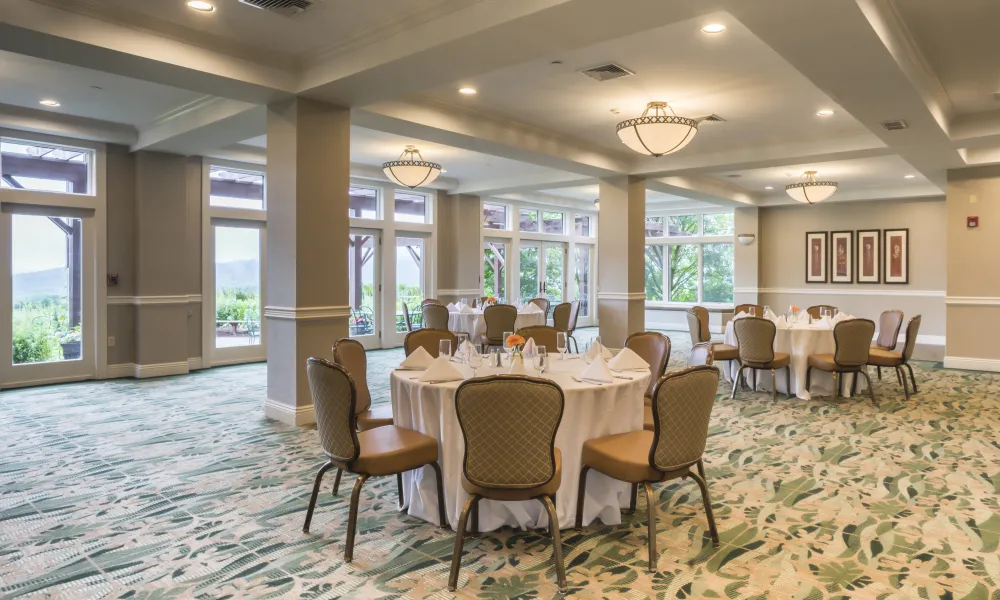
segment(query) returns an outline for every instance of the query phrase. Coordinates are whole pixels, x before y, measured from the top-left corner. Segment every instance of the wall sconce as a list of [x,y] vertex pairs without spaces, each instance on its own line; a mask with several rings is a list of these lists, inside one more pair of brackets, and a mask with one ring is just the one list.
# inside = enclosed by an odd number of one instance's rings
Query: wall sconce
[[755,234],[738,234],[737,237],[738,240],[741,245],[749,245],[753,243],[755,239]]

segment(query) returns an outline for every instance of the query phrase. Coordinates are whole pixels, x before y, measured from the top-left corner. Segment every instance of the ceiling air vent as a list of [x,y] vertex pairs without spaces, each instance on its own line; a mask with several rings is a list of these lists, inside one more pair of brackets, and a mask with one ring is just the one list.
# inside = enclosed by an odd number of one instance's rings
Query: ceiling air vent
[[725,122],[727,120],[718,115],[713,113],[705,117],[698,118],[699,122],[709,122],[718,123]]
[[617,64],[611,63],[580,71],[581,73],[598,81],[606,81],[634,75],[634,73]]
[[891,121],[882,122],[881,124],[884,129],[888,131],[892,131],[903,130],[909,128],[906,122],[902,120],[889,120]]
[[294,16],[310,8],[316,4],[317,0],[238,0],[243,4],[285,16]]

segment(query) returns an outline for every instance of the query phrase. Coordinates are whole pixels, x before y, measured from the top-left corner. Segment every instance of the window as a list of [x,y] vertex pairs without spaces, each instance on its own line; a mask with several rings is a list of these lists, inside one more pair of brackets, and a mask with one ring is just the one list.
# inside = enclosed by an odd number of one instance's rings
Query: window
[[483,295],[501,299],[506,298],[506,273],[507,243],[487,241],[484,246],[483,281]]
[[670,302],[698,302],[698,246],[693,244],[678,244],[669,246],[667,251],[668,257],[669,278],[668,287]]
[[483,225],[485,229],[500,230],[504,230],[508,229],[507,220],[507,205],[483,204]]
[[425,297],[424,293],[426,242],[425,238],[397,237],[396,242],[396,303],[395,324],[397,333],[402,333],[407,331],[402,309],[404,302],[410,312],[419,308]]
[[538,210],[528,209],[519,209],[519,231],[524,232],[539,232],[538,214]]
[[664,237],[664,217],[660,216],[651,217],[647,215],[646,219],[645,230],[645,235],[647,238],[654,237]]
[[427,201],[427,196],[423,194],[396,190],[395,197],[394,220],[397,222],[420,223],[427,223],[427,215],[426,211]]
[[720,243],[702,245],[703,257],[703,297],[705,302],[728,303],[733,302],[734,268],[734,247],[732,243]]
[[666,246],[660,245],[647,245],[645,252],[645,279],[646,301],[663,301],[663,254]]
[[586,215],[575,215],[574,227],[575,235],[579,237],[591,237],[591,217]]
[[349,187],[349,214],[351,218],[370,219],[379,219],[379,213],[378,190],[374,188],[355,186],[353,185]]
[[707,236],[714,235],[732,235],[734,232],[734,213],[719,213],[717,214],[707,214],[703,216],[703,235]]
[[209,175],[210,185],[210,206],[258,210],[264,210],[264,191],[265,177],[263,173],[238,170],[217,166],[211,166]]
[[260,248],[260,230],[253,228],[215,226],[215,268],[216,348],[259,345],[261,341],[260,334],[261,308],[260,304]]
[[0,139],[0,187],[4,188],[77,194],[90,194],[90,166],[92,159],[92,151],[9,139]]
[[542,233],[556,234],[560,235],[564,234],[564,214],[560,212],[542,212]]
[[698,215],[683,215],[681,216],[670,216],[669,219],[668,235],[671,237],[688,236],[694,236],[698,234]]
[[575,245],[575,263],[574,276],[576,285],[577,293],[576,299],[580,302],[578,317],[586,317],[590,315],[589,309],[590,291],[590,284],[592,249],[591,245]]

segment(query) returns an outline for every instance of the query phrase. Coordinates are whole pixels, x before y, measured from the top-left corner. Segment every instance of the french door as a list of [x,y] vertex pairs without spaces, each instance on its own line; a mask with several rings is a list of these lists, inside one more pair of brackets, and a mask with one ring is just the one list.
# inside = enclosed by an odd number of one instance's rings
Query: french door
[[212,219],[208,247],[210,293],[205,301],[212,303],[207,307],[215,318],[212,325],[209,361],[212,366],[265,360],[266,320],[261,318],[264,303],[262,283],[265,279],[266,233],[263,222],[222,219]]
[[376,349],[381,347],[380,331],[383,327],[382,318],[381,254],[382,234],[379,230],[352,229],[349,236],[349,295],[350,307],[349,336],[361,342],[366,349]]
[[553,306],[564,301],[566,297],[566,244],[551,242],[522,242],[519,251],[520,266],[519,271],[519,289],[521,300],[525,302],[536,297],[545,297]]
[[579,301],[580,305],[577,326],[589,326],[594,324],[594,314],[592,300],[593,289],[591,284],[594,273],[593,267],[595,254],[593,244],[575,244],[572,259],[573,273],[573,280],[575,296],[570,298]]
[[0,320],[0,381],[4,386],[83,379],[95,376],[96,353],[95,294],[95,235],[92,211],[5,204],[0,215],[0,315],[11,315]]
[[[383,294],[383,304],[385,308],[384,322],[388,325],[383,329],[382,347],[400,347],[407,332],[405,318],[403,311],[404,305],[411,317],[412,325],[417,328],[422,322],[421,304],[430,288],[428,261],[431,238],[422,233],[397,231],[395,239],[394,287]],[[391,283],[394,279],[387,272],[387,278]]]

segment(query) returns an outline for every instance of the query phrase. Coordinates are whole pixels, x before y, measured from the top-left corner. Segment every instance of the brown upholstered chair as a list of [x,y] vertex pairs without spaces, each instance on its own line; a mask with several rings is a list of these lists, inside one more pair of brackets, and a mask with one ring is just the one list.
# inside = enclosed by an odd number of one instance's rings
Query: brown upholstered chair
[[447,307],[440,304],[427,304],[422,307],[423,325],[423,329],[449,330],[449,311]]
[[874,365],[878,367],[890,367],[895,369],[899,383],[903,386],[906,400],[910,400],[910,393],[906,381],[906,373],[903,369],[904,365],[909,372],[914,394],[918,392],[912,367],[909,362],[914,350],[922,317],[918,315],[910,319],[906,330],[903,351],[899,353],[881,348],[871,348],[868,361],[868,365]]
[[[698,319],[699,330],[698,333],[698,339],[693,341],[692,343],[702,342],[711,340],[711,337],[709,321],[709,313],[706,308],[699,306],[693,306],[690,310]],[[689,321],[689,328],[690,326],[690,319]]]
[[699,366],[667,374],[658,381],[654,391],[654,429],[636,431],[588,440],[583,445],[575,527],[582,528],[587,473],[593,468],[609,477],[634,484],[631,509],[635,509],[636,491],[639,484],[644,487],[647,505],[649,558],[648,567],[651,572],[656,571],[656,507],[651,484],[689,476],[696,481],[701,491],[713,546],[719,547],[719,539],[706,482],[703,461],[711,413],[719,381],[719,372],[714,366]]
[[489,348],[496,347],[502,348],[504,343],[503,336],[505,332],[511,332],[515,331],[515,325],[518,313],[516,306],[505,304],[497,304],[485,308],[483,312],[483,316],[486,326],[486,331],[481,342]]
[[702,343],[707,343],[712,344],[713,348],[714,360],[719,361],[737,361],[739,364],[739,352],[737,347],[719,342],[711,342],[709,330],[707,323],[707,310],[701,307],[694,307],[686,313],[690,333],[692,340],[692,346]]
[[[894,351],[898,343],[898,337],[902,324],[904,316],[903,312],[898,310],[888,310],[881,313],[879,321],[879,327],[876,340],[871,346],[872,349],[879,349],[889,351]],[[876,367],[878,379],[881,379],[881,366]]]
[[442,303],[437,299],[428,298],[428,299],[423,300],[420,305],[422,307],[433,304],[436,304],[441,305]]
[[744,369],[753,369],[754,391],[757,386],[757,370],[770,370],[772,377],[772,399],[777,397],[777,383],[776,370],[784,368],[786,372],[786,395],[792,395],[790,383],[790,355],[786,353],[778,353],[774,351],[774,342],[776,334],[776,326],[772,321],[757,317],[745,317],[734,321],[734,330],[737,340],[741,365],[735,379],[730,398],[735,398],[739,378]]
[[806,389],[810,387],[812,369],[834,373],[835,383],[834,395],[841,393],[843,373],[862,374],[867,381],[873,405],[878,406],[870,379],[865,368],[869,360],[870,345],[875,331],[875,323],[867,319],[852,319],[838,323],[834,328],[835,354],[817,354],[809,355],[806,382]]
[[748,315],[750,315],[749,308],[754,308],[755,312],[754,316],[762,318],[764,317],[764,311],[763,306],[755,304],[751,304],[742,304],[734,306],[734,315],[738,315],[741,311]]
[[550,305],[550,301],[548,299],[541,297],[530,299],[529,303],[535,305],[542,310],[547,320]]
[[[344,338],[337,341],[333,347],[334,362],[343,367],[349,372],[354,380],[357,394],[357,423],[359,431],[364,431],[387,425],[393,425],[392,407],[390,402],[372,405],[370,392],[367,383],[367,358],[365,349],[361,343],[351,338]],[[341,476],[338,470],[337,484]]]
[[689,367],[705,365],[711,366],[714,362],[714,354],[713,345],[709,342],[704,342],[693,345],[689,354],[687,365]]
[[351,495],[344,559],[348,563],[352,561],[361,488],[370,477],[377,476],[397,475],[400,505],[404,504],[400,473],[431,465],[436,474],[440,524],[447,526],[441,470],[438,464],[438,442],[433,438],[413,430],[389,426],[358,432],[356,418],[357,393],[354,380],[344,367],[321,359],[309,358],[307,362],[307,375],[313,400],[319,436],[329,461],[321,467],[316,476],[302,532],[308,533],[323,476],[332,467],[358,475]]
[[631,349],[650,365],[650,377],[649,384],[644,393],[644,428],[649,430],[653,429],[652,407],[651,409],[653,388],[666,371],[671,351],[671,342],[668,337],[656,332],[639,332],[629,336],[626,340],[625,347]]
[[410,314],[406,303],[402,301],[401,306],[404,318],[405,327],[407,332],[413,331],[413,328]]
[[563,415],[564,396],[561,388],[552,381],[521,376],[500,375],[469,380],[459,385],[455,398],[455,409],[464,439],[462,487],[469,495],[458,520],[448,590],[454,592],[457,584],[466,526],[471,510],[474,533],[478,532],[478,504],[482,498],[504,502],[538,500],[545,507],[553,540],[553,556],[560,591],[565,593],[567,586],[561,548],[559,522],[553,498],[561,484],[561,453],[555,446],[555,437]]
[[839,312],[839,308],[829,305],[816,305],[808,308],[807,313],[814,319],[821,319],[820,309],[829,309],[833,310],[835,314]]
[[419,329],[407,334],[404,339],[404,351],[406,356],[409,356],[418,346],[422,346],[431,356],[437,358],[439,354],[439,342],[442,340],[451,340],[453,353],[457,348],[457,336],[451,332],[447,331],[432,329]]
[[548,353],[553,354],[557,353],[556,347],[557,343],[556,337],[560,332],[557,328],[544,325],[536,325],[523,328],[516,333],[520,334],[526,341],[530,338],[534,339],[536,345],[545,346]]
[[575,352],[579,353],[578,343],[574,336],[574,333],[577,325],[581,304],[579,300],[570,301],[571,309],[567,331],[568,337],[567,343],[572,342]]
[[553,326],[560,331],[569,332],[569,324],[572,307],[571,303],[567,302],[563,302],[555,306],[552,311]]

